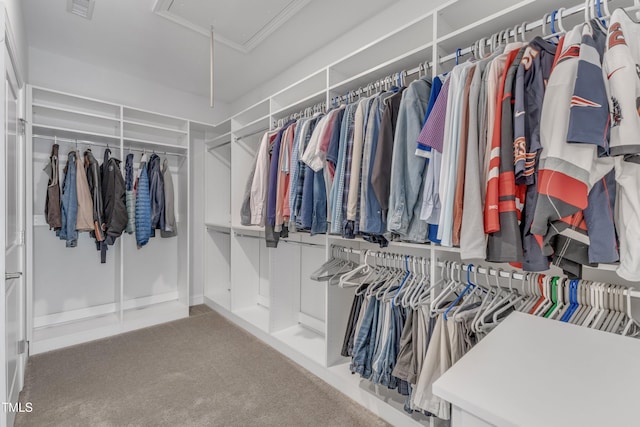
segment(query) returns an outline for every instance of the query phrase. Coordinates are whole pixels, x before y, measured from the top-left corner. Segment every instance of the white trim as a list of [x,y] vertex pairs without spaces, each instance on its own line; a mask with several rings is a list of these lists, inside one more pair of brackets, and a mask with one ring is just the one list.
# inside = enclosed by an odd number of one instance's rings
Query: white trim
[[[239,43],[221,35],[217,31],[214,35],[215,41],[226,45],[242,53],[247,54],[249,53],[308,4],[312,1],[310,0],[292,0],[289,4],[244,43]],[[169,10],[174,0],[157,0],[153,7],[153,12],[166,19],[209,38],[211,35],[210,29],[198,25],[187,19],[177,15]]]
[[9,55],[10,59],[10,64],[18,86],[18,89],[22,89],[25,82],[23,78],[22,69],[22,65],[20,62],[19,57],[17,53],[17,48],[8,14],[5,7],[5,14],[4,25],[5,29],[4,33],[6,49]]

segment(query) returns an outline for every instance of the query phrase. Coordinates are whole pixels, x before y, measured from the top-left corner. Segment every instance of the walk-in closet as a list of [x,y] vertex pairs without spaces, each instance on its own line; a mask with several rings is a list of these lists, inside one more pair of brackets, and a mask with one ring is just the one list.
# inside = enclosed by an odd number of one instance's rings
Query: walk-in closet
[[303,426],[640,426],[635,394],[640,382],[640,247],[640,3],[636,0],[426,0],[238,0],[3,0],[0,16],[5,82],[0,87],[1,138],[0,239],[5,245],[0,384],[0,426]]

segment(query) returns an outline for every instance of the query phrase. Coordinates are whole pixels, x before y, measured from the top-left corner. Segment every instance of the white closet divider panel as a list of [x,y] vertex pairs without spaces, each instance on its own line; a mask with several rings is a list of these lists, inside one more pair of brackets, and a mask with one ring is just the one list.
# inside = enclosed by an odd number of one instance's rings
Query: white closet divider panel
[[205,282],[204,287],[204,297],[214,302],[227,310],[231,310],[231,274],[230,270],[231,262],[231,239],[230,232],[216,229],[207,228],[205,239],[204,264],[205,268],[204,277]]
[[234,234],[231,239],[231,308],[234,313],[248,322],[264,331],[269,331],[269,308],[259,304],[259,297],[260,277],[269,274],[261,271],[261,252],[268,251],[264,246],[264,240],[255,236],[245,236]]

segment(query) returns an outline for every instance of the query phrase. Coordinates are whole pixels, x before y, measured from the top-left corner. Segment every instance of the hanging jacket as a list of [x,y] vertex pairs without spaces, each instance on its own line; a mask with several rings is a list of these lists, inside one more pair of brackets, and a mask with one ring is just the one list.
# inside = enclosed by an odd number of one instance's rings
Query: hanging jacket
[[93,201],[93,223],[94,227],[91,236],[95,239],[98,249],[100,249],[100,244],[105,238],[103,230],[103,207],[102,188],[100,180],[99,166],[90,149],[87,149],[84,154],[85,162],[85,168],[87,176],[87,180]]
[[151,204],[149,190],[149,180],[146,162],[141,162],[140,169],[140,173],[137,185],[137,189],[135,201],[135,223],[136,241],[138,248],[139,248],[147,244],[151,235]]
[[133,159],[134,155],[131,153],[127,155],[125,165],[125,187],[126,205],[128,220],[126,228],[126,232],[129,234],[133,234],[135,230],[135,198],[133,176],[134,176],[133,165]]
[[55,233],[59,238],[66,241],[66,247],[77,247],[77,241],[76,221],[78,209],[76,186],[76,166],[75,159],[76,155],[75,151],[71,151],[68,155],[68,161],[65,170],[65,175],[62,192],[61,209],[61,221],[62,227]]
[[78,210],[76,222],[76,231],[93,231],[93,202],[83,161],[76,153],[76,180],[77,200]]
[[103,197],[105,241],[107,245],[113,245],[115,241],[122,233],[125,230],[128,220],[126,205],[125,184],[120,167],[121,161],[115,158],[110,156],[111,152],[107,147],[104,153],[103,163],[100,168],[101,172],[102,194]]
[[155,236],[155,230],[158,229],[163,230],[165,226],[164,182],[160,165],[160,157],[154,153],[151,155],[148,166],[149,189],[151,206],[151,237]]
[[175,208],[174,189],[171,172],[168,165],[168,161],[165,157],[162,167],[162,171],[164,186],[165,216],[165,226],[161,231],[161,237],[165,238],[177,236],[177,228],[175,212]]
[[47,223],[50,227],[50,229],[58,230],[62,227],[61,210],[61,202],[59,178],[59,162],[58,155],[59,145],[57,144],[53,144],[49,163],[45,166],[44,170],[49,177],[45,204],[45,215]]

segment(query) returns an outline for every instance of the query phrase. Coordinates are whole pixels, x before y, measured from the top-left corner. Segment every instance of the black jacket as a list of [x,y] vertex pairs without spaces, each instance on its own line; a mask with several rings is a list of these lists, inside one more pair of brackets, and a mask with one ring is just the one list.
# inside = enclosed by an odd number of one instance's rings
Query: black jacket
[[161,170],[160,157],[154,153],[151,156],[149,162],[149,171],[148,169],[150,188],[152,236],[155,236],[155,229],[165,230],[165,211],[164,188],[164,178]]
[[112,246],[125,229],[128,221],[126,206],[125,182],[120,167],[121,161],[110,156],[111,150],[105,149],[103,164],[100,166],[102,190],[104,227],[106,243]]

